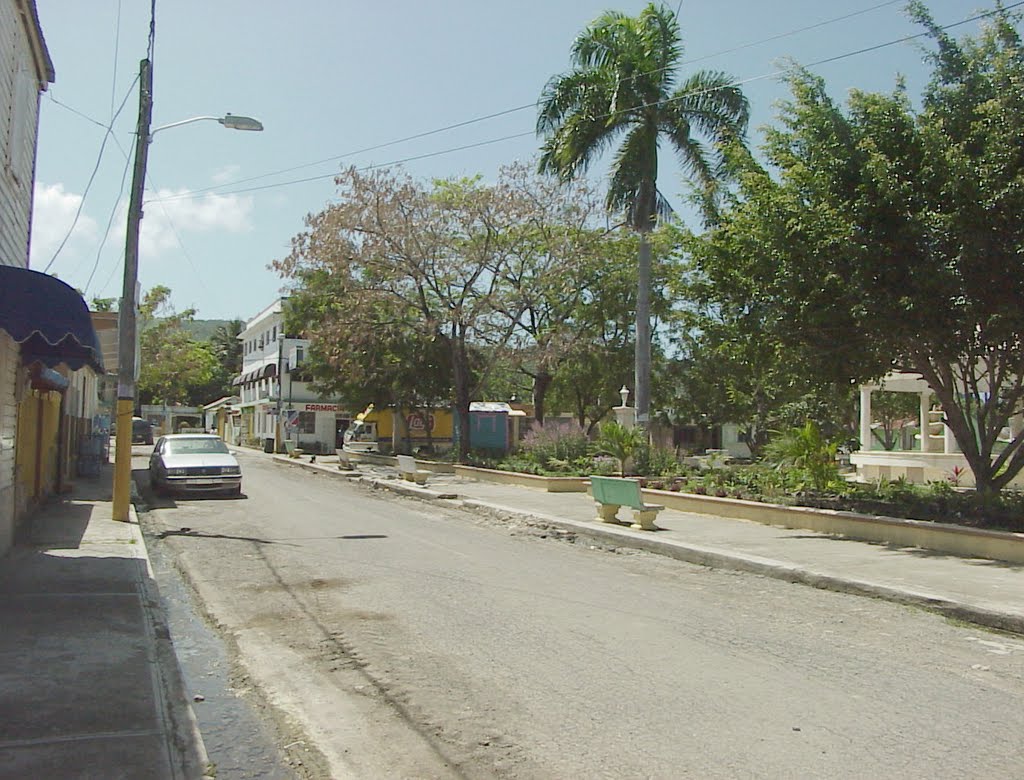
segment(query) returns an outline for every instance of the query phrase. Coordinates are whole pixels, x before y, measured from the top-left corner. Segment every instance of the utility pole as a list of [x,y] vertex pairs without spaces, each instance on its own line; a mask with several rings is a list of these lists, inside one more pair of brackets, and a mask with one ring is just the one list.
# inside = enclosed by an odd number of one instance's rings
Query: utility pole
[[118,328],[119,339],[114,482],[112,520],[125,522],[129,520],[132,442],[132,423],[136,394],[136,358],[137,324],[136,319],[139,236],[149,143],[152,108],[152,69],[149,59],[143,59],[140,64],[140,97],[133,177],[127,224],[122,296],[119,305]]
[[285,336],[283,332],[283,318],[280,326],[282,330],[277,339],[278,345],[277,368],[276,372],[277,376],[277,390],[276,413],[275,436],[275,452],[281,452],[283,444],[282,408],[283,392],[283,348],[285,340]]

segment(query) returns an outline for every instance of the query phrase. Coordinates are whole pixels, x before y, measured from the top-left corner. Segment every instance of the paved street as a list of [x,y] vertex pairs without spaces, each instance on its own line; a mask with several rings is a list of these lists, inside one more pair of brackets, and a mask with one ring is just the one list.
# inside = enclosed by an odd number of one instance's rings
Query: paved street
[[242,454],[244,500],[162,499],[142,517],[152,545],[175,557],[213,620],[239,654],[240,674],[271,702],[280,731],[296,730],[314,745],[302,770],[314,777],[657,777],[1010,777],[1024,775],[1024,642],[892,604],[741,574],[712,570],[642,553],[601,549],[571,537],[395,496]]

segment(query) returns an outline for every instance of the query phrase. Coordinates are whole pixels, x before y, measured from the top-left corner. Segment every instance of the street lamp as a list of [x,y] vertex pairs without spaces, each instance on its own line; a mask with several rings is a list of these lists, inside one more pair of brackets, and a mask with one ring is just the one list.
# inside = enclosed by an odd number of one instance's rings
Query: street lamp
[[224,117],[208,116],[198,116],[161,126],[151,130],[149,135],[150,139],[158,132],[167,129],[200,121],[216,121],[225,127],[230,129],[248,131],[263,131],[263,126],[260,121],[251,117],[227,113]]
[[253,118],[228,114],[223,117],[198,117],[151,129],[152,101],[152,68],[149,59],[140,62],[140,95],[132,188],[128,213],[122,296],[119,306],[118,327],[119,338],[117,399],[116,416],[117,423],[112,512],[112,519],[128,522],[130,500],[132,417],[136,392],[136,291],[138,271],[139,228],[142,216],[142,205],[149,145],[155,132],[183,124],[206,119],[214,120],[231,129],[262,130],[264,126]]

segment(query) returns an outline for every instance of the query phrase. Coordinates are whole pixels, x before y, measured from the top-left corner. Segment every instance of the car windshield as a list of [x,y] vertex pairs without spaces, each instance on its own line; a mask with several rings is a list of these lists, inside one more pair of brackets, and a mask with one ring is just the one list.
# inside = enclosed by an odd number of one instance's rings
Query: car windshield
[[166,452],[173,455],[194,454],[229,453],[229,451],[222,439],[212,438],[189,438],[166,441]]

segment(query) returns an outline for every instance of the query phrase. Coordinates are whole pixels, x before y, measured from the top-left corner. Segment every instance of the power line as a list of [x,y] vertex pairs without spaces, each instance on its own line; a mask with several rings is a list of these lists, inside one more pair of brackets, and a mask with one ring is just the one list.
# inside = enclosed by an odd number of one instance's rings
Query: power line
[[110,212],[104,233],[97,251],[95,260],[87,281],[83,288],[83,292],[87,293],[100,262],[101,254],[107,239],[123,193],[128,171],[131,165],[131,159],[126,156],[126,161],[123,171],[118,195]]
[[113,70],[110,105],[110,112],[112,115],[114,111],[118,56],[119,54],[120,30],[122,5],[121,0],[118,1],[117,13],[115,27],[115,34],[113,58]]
[[47,265],[43,268],[44,273],[48,272],[69,239],[81,215],[85,201],[100,165],[107,140],[112,136],[112,124],[123,109],[138,79],[137,74],[117,111],[112,118],[110,124],[106,126],[104,136],[102,140],[95,164],[83,193],[70,228]]
[[[537,107],[537,100],[521,105],[386,142],[332,156],[327,158],[221,184],[193,190],[192,195],[217,190],[288,173],[332,162],[457,129]],[[681,62],[678,66],[681,67],[771,42],[852,18],[888,6],[904,2],[904,0],[888,0],[874,6],[807,26],[795,29],[760,40]],[[660,72],[677,65],[673,65],[629,77],[631,79]],[[325,175],[295,182],[315,180],[329,177]]]
[[100,121],[95,119],[92,117],[53,97],[52,91],[47,91],[47,95],[51,102],[81,117],[105,130],[107,129],[107,125]]
[[[181,236],[174,222],[161,200],[154,200],[159,206],[170,227],[181,250],[202,286],[205,286],[199,269],[193,260],[181,237]],[[158,188],[157,184],[154,180],[154,186]]]
[[[533,130],[519,133],[395,160],[384,163],[372,164],[356,169],[362,172],[440,156],[533,135]],[[871,52],[910,41],[931,34],[926,31],[809,63],[805,67],[810,68]],[[223,196],[270,189],[321,180],[337,176],[337,171],[314,176],[218,193]],[[693,91],[682,95],[638,106],[639,109],[661,106],[687,98],[699,96],[721,88]],[[731,82],[728,86],[735,87],[787,74],[786,68]],[[937,28],[943,31],[989,17],[997,13],[999,9],[980,13],[967,19]],[[217,188],[206,188],[164,199],[168,200],[190,199],[199,194]],[[1024,4],[1024,0],[1005,7],[1002,10],[1011,10]],[[440,129],[421,134],[421,137],[444,131]],[[611,118],[616,114],[610,113],[597,119]],[[522,109],[509,109],[505,114]],[[470,124],[477,120],[470,120],[461,124]],[[249,181],[264,177],[252,177]],[[388,143],[375,148],[392,144]]]

